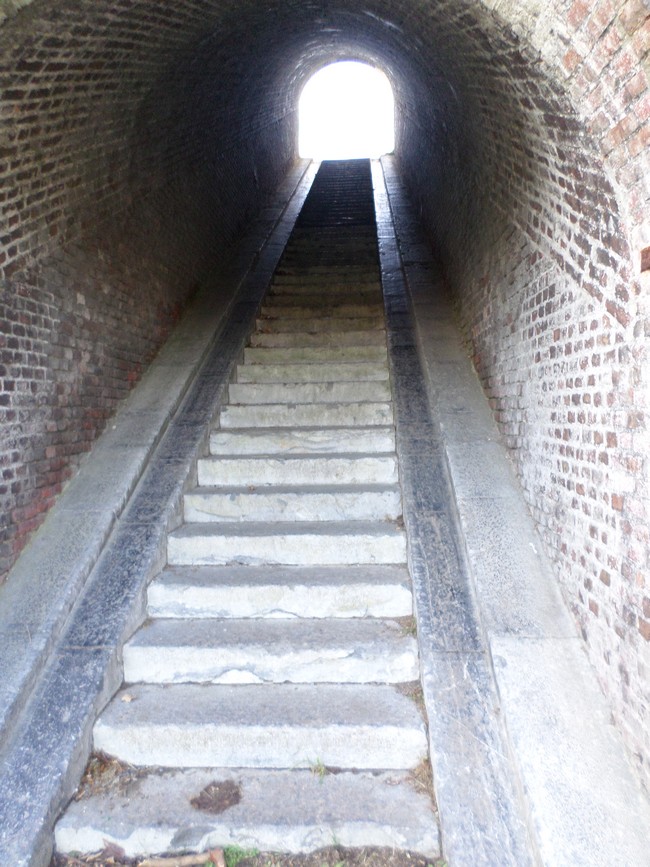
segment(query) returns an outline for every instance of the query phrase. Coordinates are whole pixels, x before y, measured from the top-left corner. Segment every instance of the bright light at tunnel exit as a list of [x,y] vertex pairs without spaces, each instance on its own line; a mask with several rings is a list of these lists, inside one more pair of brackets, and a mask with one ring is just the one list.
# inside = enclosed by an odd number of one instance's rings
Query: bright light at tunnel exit
[[299,102],[299,153],[302,158],[327,159],[375,158],[394,150],[394,99],[391,85],[385,74],[378,69],[367,64],[353,61],[342,61],[325,67],[315,74],[304,87]]

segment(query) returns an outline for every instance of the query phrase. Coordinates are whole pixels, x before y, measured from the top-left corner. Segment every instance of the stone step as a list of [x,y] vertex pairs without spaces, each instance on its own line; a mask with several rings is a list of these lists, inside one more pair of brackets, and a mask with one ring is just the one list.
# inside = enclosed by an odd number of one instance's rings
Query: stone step
[[229,402],[236,405],[253,404],[286,404],[385,402],[392,400],[389,382],[340,382],[296,383],[286,381],[279,383],[256,384],[252,383],[234,383],[229,386]]
[[[351,248],[355,250],[367,249],[372,251],[376,259],[377,239],[372,230],[360,231],[355,227],[354,234],[346,236],[342,234],[326,236],[326,240],[319,235],[315,240],[312,236],[298,237],[292,237],[286,249],[290,253],[304,249],[309,253],[315,251],[322,250],[329,254]],[[287,253],[283,255],[283,263]]]
[[344,486],[286,488],[273,487],[252,491],[248,488],[197,488],[184,495],[184,517],[187,522],[266,521],[338,521],[397,520],[401,514],[401,494],[398,486]]
[[277,275],[268,288],[291,286],[305,286],[309,292],[312,287],[320,286],[327,290],[330,285],[339,286],[357,287],[361,289],[370,286],[375,286],[381,282],[379,274],[373,269],[352,273],[348,273],[344,270],[332,272],[332,266],[323,262],[321,271],[305,273],[303,268],[295,267],[292,275]]
[[365,346],[294,347],[276,348],[248,347],[244,349],[244,363],[252,365],[256,364],[309,363],[315,364],[332,363],[345,363],[361,361],[388,364],[388,358],[386,345],[368,345]]
[[282,403],[259,405],[228,405],[222,409],[219,421],[221,429],[257,427],[275,428],[286,427],[343,427],[376,425],[381,426],[392,425],[393,419],[392,404],[388,403],[297,404],[293,405]]
[[315,234],[310,237],[292,239],[285,249],[279,264],[278,271],[285,271],[289,269],[311,270],[322,267],[333,268],[347,267],[377,269],[377,241],[370,234],[356,235],[356,225],[351,232],[349,226],[347,235],[342,233],[337,236],[321,237]]
[[308,318],[297,318],[276,316],[256,319],[256,328],[259,333],[324,333],[358,332],[385,329],[385,321],[383,313],[373,316],[368,315],[352,317],[336,316],[319,316]]
[[210,439],[210,452],[215,455],[276,454],[286,454],[378,453],[387,453],[395,450],[395,435],[394,428],[387,426],[373,426],[375,427],[301,428],[213,430]]
[[290,307],[301,305],[314,309],[347,303],[361,305],[372,304],[384,302],[380,285],[367,284],[368,288],[360,288],[346,284],[329,284],[325,287],[313,285],[309,287],[297,286],[278,286],[270,290],[265,299],[265,304],[271,305],[275,308]]
[[384,329],[370,330],[340,331],[330,330],[320,333],[311,333],[303,331],[295,332],[269,333],[252,333],[249,342],[251,347],[267,347],[271,348],[282,347],[330,347],[334,348],[345,347],[386,346],[386,335]]
[[299,305],[282,305],[265,303],[261,309],[261,320],[278,318],[285,319],[308,320],[314,318],[345,318],[380,317],[384,320],[384,306],[382,302],[354,304],[345,299],[338,304],[333,303],[316,305],[311,304]]
[[334,485],[395,484],[398,480],[396,455],[328,455],[322,456],[308,455],[276,456],[215,457],[203,458],[198,461],[198,486],[217,486],[224,485],[233,487],[274,485],[297,486],[314,485]]
[[339,243],[329,248],[306,243],[301,246],[291,246],[286,248],[276,272],[276,276],[303,274],[327,274],[333,270],[340,274],[348,273],[348,269],[352,269],[355,274],[377,274],[377,247],[365,239],[361,244],[351,241]]
[[376,268],[369,268],[365,264],[360,266],[344,265],[339,267],[330,265],[317,266],[310,268],[301,267],[289,268],[278,268],[272,282],[272,286],[293,284],[298,285],[303,284],[307,285],[317,283],[321,284],[334,283],[342,283],[359,285],[371,283],[375,284],[379,283],[379,274]]
[[251,364],[242,364],[237,367],[235,380],[237,384],[284,383],[347,382],[381,382],[389,380],[389,370],[387,364],[368,362],[350,362],[335,364],[275,364],[271,365]]
[[[441,852],[436,818],[427,796],[416,791],[411,776],[405,772],[361,773],[315,773],[309,770],[277,771],[212,768],[132,774],[131,780],[114,793],[101,792],[72,803],[56,828],[56,848],[61,853],[96,853],[112,843],[124,850],[126,857],[137,858],[154,852],[169,855],[235,846],[262,851],[307,852],[336,844],[346,847],[376,846],[415,851],[435,860]],[[232,791],[232,806],[223,809]],[[203,802],[195,803],[205,791]],[[220,793],[223,801],[218,813]]]
[[180,683],[184,682],[234,684],[279,683],[394,683],[414,681],[419,677],[417,646],[414,638],[395,622],[380,620],[238,620],[185,619],[181,620],[157,620],[143,627],[124,648],[124,678],[126,683]]
[[268,522],[247,524],[224,523],[208,523],[184,525],[169,535],[167,548],[169,565],[304,565],[400,564],[406,562],[406,544],[403,529],[386,522],[321,522],[314,524],[307,522]]
[[332,271],[340,275],[345,275],[351,268],[355,274],[377,274],[377,245],[365,240],[360,244],[355,242],[338,243],[330,248],[316,246],[306,243],[302,245],[287,247],[284,253],[276,275],[280,277],[288,275],[309,274],[328,274]]
[[424,723],[415,702],[392,687],[382,685],[276,684],[227,686],[187,684],[159,685],[137,684],[119,692],[96,722],[93,735],[94,749],[131,764],[157,767],[308,768],[324,765],[345,769],[404,769],[416,767],[427,755],[427,737]]
[[176,618],[190,617],[195,618],[351,618],[372,617],[387,618],[412,616],[412,597],[408,571],[404,565],[381,566],[309,567],[262,567],[233,565],[212,567],[168,567],[149,585],[147,593],[149,617]]

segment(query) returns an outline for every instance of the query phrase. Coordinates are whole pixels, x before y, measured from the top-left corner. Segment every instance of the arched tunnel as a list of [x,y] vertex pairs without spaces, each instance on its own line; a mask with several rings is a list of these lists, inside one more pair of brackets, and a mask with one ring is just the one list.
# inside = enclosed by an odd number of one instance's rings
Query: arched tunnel
[[193,0],[164,4],[141,0],[5,0],[0,6],[0,175],[2,299],[0,321],[0,571],[6,580],[53,504],[195,298],[207,288],[217,293],[245,231],[297,161],[298,101],[302,87],[319,68],[339,59],[356,59],[380,67],[393,83],[396,109],[396,146],[392,163],[408,193],[453,305],[457,321],[564,598],[582,639],[640,784],[650,785],[650,592],[648,585],[650,445],[647,422],[650,382],[648,355],[650,273],[650,8],[646,0],[418,0],[409,4],[378,0]]

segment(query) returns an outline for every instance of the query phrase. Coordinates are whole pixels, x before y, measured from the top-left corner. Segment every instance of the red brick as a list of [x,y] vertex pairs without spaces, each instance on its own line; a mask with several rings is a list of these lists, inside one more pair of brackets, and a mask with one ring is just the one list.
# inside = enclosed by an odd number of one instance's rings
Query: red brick
[[589,15],[591,10],[591,5],[585,0],[574,0],[567,14],[567,21],[569,25],[575,29],[578,29],[585,21]]

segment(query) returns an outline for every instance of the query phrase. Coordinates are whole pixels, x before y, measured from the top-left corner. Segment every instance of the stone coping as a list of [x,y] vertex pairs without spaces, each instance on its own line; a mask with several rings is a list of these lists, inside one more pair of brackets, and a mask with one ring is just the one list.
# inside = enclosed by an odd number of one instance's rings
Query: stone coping
[[0,642],[3,659],[0,668],[0,724],[3,785],[0,789],[0,863],[14,866],[49,864],[52,821],[74,790],[89,753],[93,719],[121,682],[121,645],[142,619],[146,584],[164,562],[166,533],[180,522],[181,493],[194,476],[196,456],[206,448],[210,424],[254,320],[260,302],[313,179],[317,165],[302,161],[296,163],[241,243],[218,287],[209,286],[200,293],[138,384],[93,447],[0,588]]

